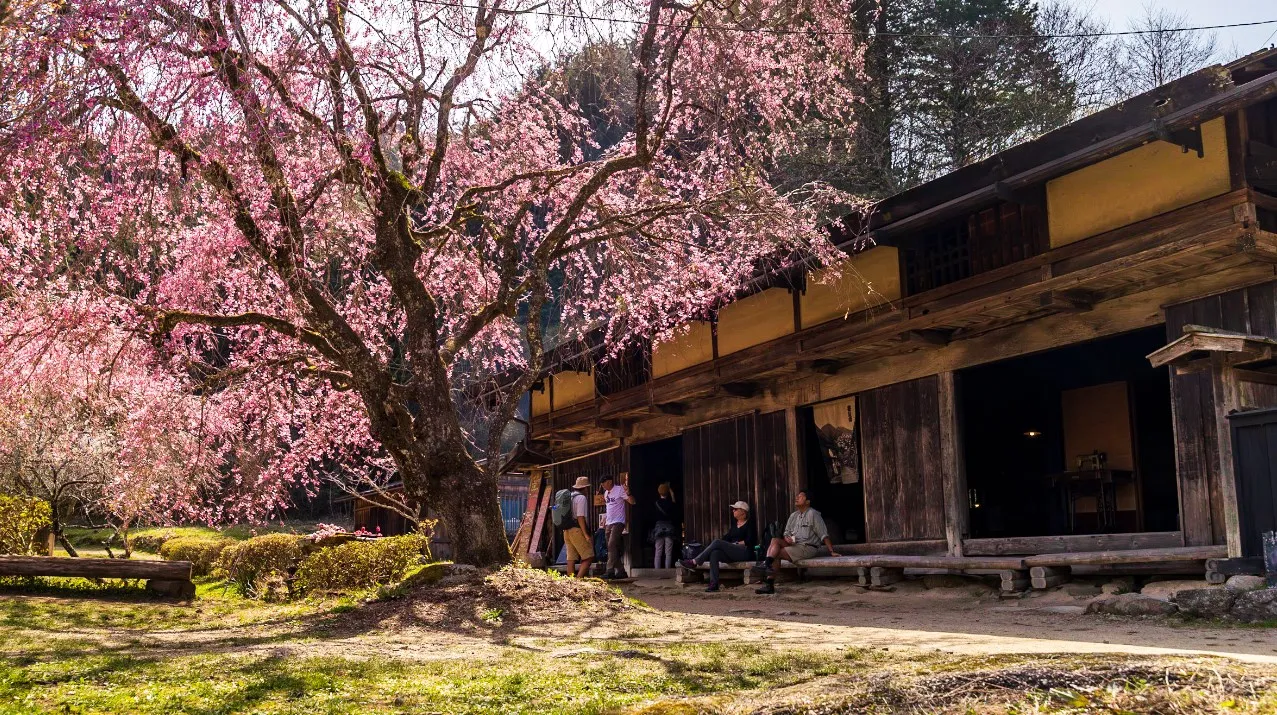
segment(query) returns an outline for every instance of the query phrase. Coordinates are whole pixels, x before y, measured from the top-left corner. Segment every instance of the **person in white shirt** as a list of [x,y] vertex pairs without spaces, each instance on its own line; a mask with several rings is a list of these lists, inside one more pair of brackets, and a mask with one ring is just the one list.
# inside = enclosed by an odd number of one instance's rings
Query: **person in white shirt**
[[627,520],[627,505],[635,504],[636,500],[631,496],[627,485],[617,484],[612,475],[604,475],[601,481],[600,496],[606,508],[605,515],[605,531],[607,543],[607,566],[604,579],[617,579],[626,577],[623,567],[624,534]]

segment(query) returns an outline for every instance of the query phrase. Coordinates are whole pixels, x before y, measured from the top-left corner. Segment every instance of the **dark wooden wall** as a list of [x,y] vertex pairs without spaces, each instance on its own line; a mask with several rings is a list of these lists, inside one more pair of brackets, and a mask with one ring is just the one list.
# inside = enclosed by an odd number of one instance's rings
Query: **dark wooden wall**
[[730,504],[738,500],[748,501],[761,534],[762,529],[769,521],[783,521],[787,517],[791,503],[785,416],[783,410],[759,415],[749,414],[692,428],[683,432],[683,501],[685,541],[705,544],[722,535],[730,525]]
[[870,542],[944,538],[943,476],[940,441],[938,378],[933,376],[872,390],[859,395],[864,487],[866,504],[866,534]]
[[[1171,381],[1173,415],[1176,440],[1176,461],[1180,498],[1181,527],[1186,545],[1226,544],[1218,462],[1218,435],[1209,373],[1174,374]],[[1184,325],[1193,324],[1268,337],[1277,338],[1277,283],[1266,283],[1166,308],[1167,342],[1182,337]],[[1254,385],[1243,390],[1242,403],[1250,408],[1277,404],[1277,396],[1271,388]]]
[[754,507],[757,513],[760,539],[764,527],[771,522],[778,522],[782,527],[793,508],[794,495],[791,491],[791,484],[785,410],[757,415],[756,426],[759,482]]

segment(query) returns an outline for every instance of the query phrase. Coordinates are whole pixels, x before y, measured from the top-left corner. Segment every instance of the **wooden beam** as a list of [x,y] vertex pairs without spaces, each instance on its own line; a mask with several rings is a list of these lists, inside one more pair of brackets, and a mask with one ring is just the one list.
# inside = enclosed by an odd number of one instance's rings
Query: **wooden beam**
[[681,416],[686,413],[686,404],[679,402],[671,402],[669,403],[654,404],[652,409],[661,414]]
[[757,396],[761,391],[761,387],[757,382],[747,381],[740,381],[736,382],[727,382],[718,386],[719,390],[729,396],[739,398],[751,398]]
[[1225,547],[1221,546],[1206,546],[1182,547],[1089,552],[1077,552],[1026,556],[1023,562],[1030,567],[1042,567],[1084,565],[1101,565],[1131,563],[1150,563],[1199,560],[1222,557]]
[[923,346],[940,347],[947,345],[950,341],[952,333],[950,331],[931,329],[924,329],[922,330],[911,330],[900,333],[899,338],[902,342],[915,344]]
[[1039,294],[1039,307],[1057,312],[1081,312],[1093,310],[1094,302],[1090,296],[1081,291],[1053,290]]
[[1246,382],[1277,386],[1277,374],[1255,370],[1236,368],[1235,373],[1237,379]]
[[1238,240],[1239,250],[1247,255],[1251,256],[1254,260],[1266,263],[1277,264],[1277,234],[1259,230],[1252,230],[1242,235]]
[[843,366],[842,361],[831,359],[819,359],[815,360],[802,360],[795,363],[795,371],[814,374],[831,375],[836,374]]
[[1242,557],[1242,544],[1239,519],[1239,510],[1233,460],[1233,449],[1230,424],[1227,416],[1241,407],[1240,389],[1234,367],[1220,354],[1213,354],[1212,358],[1211,383],[1217,433],[1219,490],[1224,516],[1228,558]]
[[967,539],[964,543],[965,555],[1003,555],[1103,551],[1179,547],[1183,545],[1182,533],[1178,531],[1168,532],[1148,532],[1128,534],[1109,534]]
[[581,440],[583,435],[582,431],[555,431],[546,441],[552,444],[561,444],[569,442],[577,442]]
[[945,371],[938,375],[938,389],[941,469],[943,480],[945,534],[949,556],[960,557],[964,555],[963,541],[968,531],[969,508],[968,510],[965,464],[959,402],[959,376],[953,371]]

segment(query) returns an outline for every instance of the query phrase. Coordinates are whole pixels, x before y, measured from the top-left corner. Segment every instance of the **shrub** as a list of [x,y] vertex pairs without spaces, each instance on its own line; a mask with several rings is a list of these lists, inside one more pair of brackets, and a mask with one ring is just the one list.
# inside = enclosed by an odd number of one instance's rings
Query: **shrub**
[[36,540],[39,532],[52,524],[52,513],[48,503],[40,499],[0,494],[0,554],[35,554]]
[[302,592],[324,591],[345,591],[372,588],[400,580],[417,564],[428,547],[428,538],[419,533],[370,541],[355,541],[316,551],[304,559],[296,571],[295,587]]
[[284,585],[290,570],[302,557],[301,543],[304,537],[287,534],[267,534],[236,543],[229,544],[222,550],[214,572],[228,579],[243,594],[251,597],[268,598],[276,594]]
[[162,559],[174,561],[188,561],[192,563],[192,573],[195,577],[208,575],[213,569],[223,551],[235,542],[229,539],[219,539],[196,537],[175,537],[164,542],[160,549]]
[[135,550],[158,554],[162,553],[162,547],[169,540],[176,538],[176,532],[166,529],[149,531],[130,538],[131,549]]

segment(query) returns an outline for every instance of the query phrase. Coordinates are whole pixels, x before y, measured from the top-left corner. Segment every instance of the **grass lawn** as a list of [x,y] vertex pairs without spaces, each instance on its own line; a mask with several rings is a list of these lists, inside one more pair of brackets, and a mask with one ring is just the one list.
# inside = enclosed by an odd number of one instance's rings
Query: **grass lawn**
[[[1218,659],[1107,655],[970,655],[857,648],[803,650],[799,642],[776,648],[764,639],[723,640],[723,628],[699,628],[694,615],[652,611],[631,603],[611,615],[597,608],[556,620],[520,623],[518,613],[490,616],[488,604],[465,602],[455,613],[476,613],[469,621],[433,622],[418,607],[437,598],[420,592],[403,601],[367,604],[337,597],[271,604],[243,599],[216,582],[201,583],[196,600],[182,603],[152,599],[131,585],[102,586],[69,580],[0,585],[0,715],[51,713],[592,713],[639,712],[648,715],[712,712],[773,713],[922,713],[1277,712],[1277,671]],[[614,625],[602,635],[581,626]],[[677,622],[680,636],[663,640]],[[808,701],[816,693],[825,698],[817,707]]]

